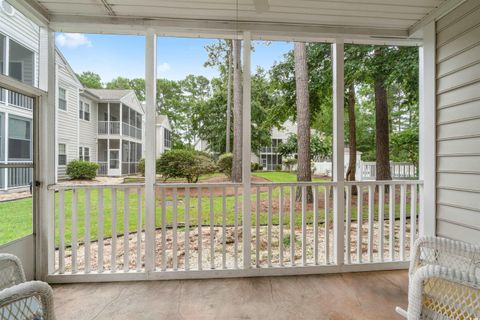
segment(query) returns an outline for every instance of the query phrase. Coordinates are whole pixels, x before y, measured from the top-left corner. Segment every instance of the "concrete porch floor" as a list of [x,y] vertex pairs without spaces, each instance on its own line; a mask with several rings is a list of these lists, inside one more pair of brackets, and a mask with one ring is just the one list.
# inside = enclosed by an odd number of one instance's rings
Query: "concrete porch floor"
[[403,319],[394,312],[395,306],[407,307],[407,297],[408,277],[406,271],[371,272],[322,275],[228,279],[194,280],[74,284],[54,285],[55,305],[56,315],[58,319],[195,319]]

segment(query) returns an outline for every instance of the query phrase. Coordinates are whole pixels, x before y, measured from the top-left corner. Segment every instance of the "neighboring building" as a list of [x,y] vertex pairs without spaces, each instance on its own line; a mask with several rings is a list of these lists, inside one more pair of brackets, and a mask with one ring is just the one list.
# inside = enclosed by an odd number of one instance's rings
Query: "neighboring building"
[[[32,180],[33,142],[33,99],[11,91],[0,88],[0,163],[7,164],[25,164],[25,167],[11,168],[0,168],[0,191],[27,186]],[[0,73],[4,74],[30,85],[38,86],[38,62],[39,40],[39,27],[17,11],[4,0],[0,7]]]
[[[84,88],[63,55],[57,49],[56,56],[57,95],[56,104],[56,149],[57,159],[56,168],[57,179],[66,179],[66,165],[72,160],[77,159],[98,162],[100,166],[99,175],[119,176],[136,173],[139,160],[143,157],[144,109],[132,90],[110,90],[104,89],[96,90]],[[0,191],[27,187],[32,180],[33,142],[33,100],[20,94],[0,88],[0,164],[22,163],[27,167],[11,168],[0,168]],[[39,27],[12,8],[5,1],[0,8],[0,72],[30,85],[38,86],[38,69]],[[171,131],[167,118],[163,126]]]
[[57,122],[57,179],[67,179],[66,166],[70,161],[75,159],[96,162],[100,165],[98,175],[117,176],[137,173],[139,160],[143,157],[143,134],[144,110],[133,90],[90,89],[84,88],[64,57],[57,50]]
[[172,131],[168,117],[169,116],[163,115],[157,115],[156,120],[156,156],[157,158],[166,151],[172,149]]
[[268,146],[261,147],[259,153],[258,157],[252,158],[252,162],[258,162],[263,169],[270,171],[277,169],[279,166],[282,167],[282,155],[278,152],[278,147],[281,143],[286,141],[291,134],[296,134],[297,130],[297,125],[289,120],[288,120],[279,128],[274,127],[271,131],[271,144]]

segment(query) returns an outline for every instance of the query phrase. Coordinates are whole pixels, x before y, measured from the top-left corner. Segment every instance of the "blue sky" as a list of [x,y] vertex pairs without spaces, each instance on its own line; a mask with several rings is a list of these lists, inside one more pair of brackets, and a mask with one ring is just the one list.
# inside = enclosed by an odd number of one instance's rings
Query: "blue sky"
[[[138,36],[101,35],[93,34],[67,34],[59,33],[55,36],[57,45],[75,72],[93,71],[101,76],[103,82],[107,82],[118,76],[130,78],[144,77],[144,48],[145,44],[144,37]],[[203,63],[208,59],[204,46],[216,42],[216,39],[179,38],[168,38],[162,37],[158,39],[157,60],[158,77],[174,80],[184,79],[187,74],[203,75],[210,79],[218,74],[214,68],[204,68]],[[293,47],[293,43],[281,42],[254,42],[255,49],[252,55],[252,70],[259,66],[267,69]]]

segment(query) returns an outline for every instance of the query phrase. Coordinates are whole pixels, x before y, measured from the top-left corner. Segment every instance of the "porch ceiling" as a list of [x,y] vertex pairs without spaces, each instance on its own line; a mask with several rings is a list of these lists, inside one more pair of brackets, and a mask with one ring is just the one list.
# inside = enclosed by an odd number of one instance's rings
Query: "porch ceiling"
[[[463,0],[289,0],[237,0],[205,0],[11,0],[15,3],[26,3],[30,8],[34,8],[49,20],[55,30],[72,32],[74,23],[81,32],[98,31],[97,24],[116,25],[119,32],[120,26],[130,26],[124,30],[129,33],[138,32],[146,27],[156,27],[167,35],[172,30],[202,31],[207,30],[219,32],[241,30],[251,30],[253,34],[264,34],[273,33],[282,34],[287,37],[291,34],[320,34],[329,35],[348,34],[366,36],[377,38],[405,38],[422,35],[415,34],[417,26],[437,12],[457,4]],[[91,25],[92,31],[88,27],[81,24]],[[107,33],[111,30],[101,30]]]

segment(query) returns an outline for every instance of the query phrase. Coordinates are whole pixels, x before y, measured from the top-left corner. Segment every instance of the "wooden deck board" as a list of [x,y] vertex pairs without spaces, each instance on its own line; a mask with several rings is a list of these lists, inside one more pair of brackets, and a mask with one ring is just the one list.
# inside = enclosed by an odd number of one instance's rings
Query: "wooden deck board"
[[54,285],[55,305],[57,319],[240,319],[403,319],[394,312],[395,306],[407,307],[407,271],[385,271],[377,272],[353,273],[324,275],[225,279],[165,281],[74,284]]

